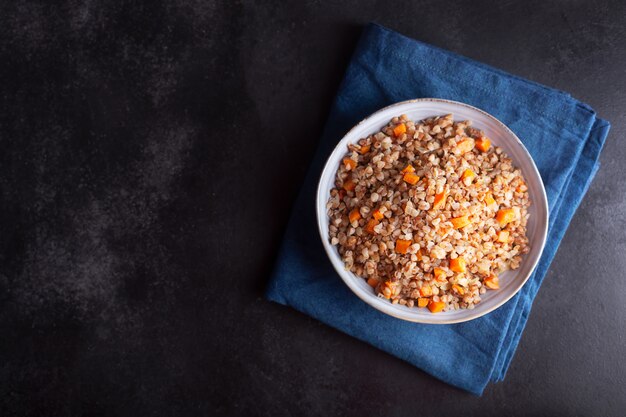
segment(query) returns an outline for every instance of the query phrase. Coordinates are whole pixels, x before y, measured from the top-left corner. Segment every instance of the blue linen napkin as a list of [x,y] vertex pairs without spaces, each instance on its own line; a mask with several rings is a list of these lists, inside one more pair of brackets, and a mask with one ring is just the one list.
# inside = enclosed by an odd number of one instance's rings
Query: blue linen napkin
[[[408,38],[376,24],[370,24],[365,28],[335,100],[316,155],[294,207],[266,295],[268,299],[290,306],[342,331],[392,354],[453,385],[480,395],[489,381],[499,381],[503,379],[528,318],[533,301],[572,217],[599,167],[598,159],[609,129],[609,123],[597,117],[593,109],[564,93],[514,76],[460,56]],[[389,104],[419,97],[443,98],[467,103],[487,111],[508,125],[519,137],[532,155],[543,179],[548,198],[550,219],[547,243],[537,268],[521,291],[507,303],[490,314],[466,323],[447,325],[428,325],[412,323],[393,318],[377,311],[356,297],[339,278],[326,256],[318,235],[314,207],[317,182],[325,161],[336,144],[351,127],[368,115]]]

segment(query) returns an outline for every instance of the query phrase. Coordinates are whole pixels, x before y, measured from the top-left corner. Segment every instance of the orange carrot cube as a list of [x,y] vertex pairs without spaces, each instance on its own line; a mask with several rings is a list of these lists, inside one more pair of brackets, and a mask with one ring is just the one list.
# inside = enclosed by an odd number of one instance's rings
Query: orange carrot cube
[[508,243],[510,233],[509,232],[509,231],[502,230],[497,233],[497,241],[503,243]]
[[427,306],[430,300],[427,298],[418,298],[418,304],[417,302],[418,307],[422,308]]
[[432,289],[429,285],[425,285],[421,287],[419,291],[421,296],[424,297],[431,297],[433,294]]
[[355,189],[356,185],[356,183],[351,179],[347,179],[349,180],[344,181],[343,188],[347,191],[352,191]]
[[512,208],[506,208],[498,211],[497,216],[496,214],[496,219],[502,228],[503,227],[505,226],[509,223],[515,220],[515,210]]
[[443,189],[445,190],[440,193],[436,194],[435,197],[433,204],[432,209],[437,210],[442,208],[446,205],[445,204],[448,194],[448,189]]
[[372,219],[369,220],[365,227],[365,231],[371,234],[376,234],[374,227],[378,225],[379,224],[378,220],[372,218]]
[[467,215],[459,217],[450,219],[450,220],[452,224],[455,229],[459,229],[464,227],[470,224],[471,222],[468,215]]
[[441,268],[435,267],[434,270],[434,276],[436,281],[442,282],[446,280],[446,271]]
[[407,131],[406,125],[404,123],[400,123],[402,124],[397,125],[393,130],[394,135],[397,137],[401,136],[403,134]]
[[451,259],[450,262],[449,267],[452,271],[461,273],[466,272],[466,262],[464,258],[462,257],[458,257],[454,259]]
[[416,185],[419,180],[421,178],[414,173],[412,172],[406,172],[403,177],[403,180],[408,183],[412,185]]
[[396,240],[395,251],[401,254],[406,254],[409,247],[412,243],[413,242],[409,240],[405,240],[400,239]]
[[372,213],[372,217],[377,220],[381,220],[385,217],[384,216],[381,212],[380,209],[375,209]]
[[491,145],[490,139],[486,137],[481,137],[475,140],[475,147],[478,149],[483,152],[487,152],[489,149]]
[[355,221],[357,221],[362,217],[358,208],[354,208],[349,214],[349,222],[352,223]]
[[410,164],[409,164],[400,172],[404,173],[411,172],[415,172],[415,168]]
[[372,277],[371,277],[367,280],[368,286],[369,284],[372,288],[376,288],[378,285],[379,281],[376,279]]
[[444,307],[445,307],[445,303],[441,301],[430,301],[428,305],[428,309],[432,312],[430,313],[437,313],[443,311]]
[[498,276],[494,275],[490,275],[489,277],[485,278],[483,282],[486,287],[493,290],[499,289],[499,280]]
[[466,169],[463,173],[461,177],[461,179],[464,183],[465,181],[465,180],[469,178],[471,184],[471,180],[473,180],[476,176],[475,172],[474,171],[470,169]]
[[344,158],[343,161],[344,165],[347,170],[353,170],[356,168],[357,164],[357,162],[350,158]]

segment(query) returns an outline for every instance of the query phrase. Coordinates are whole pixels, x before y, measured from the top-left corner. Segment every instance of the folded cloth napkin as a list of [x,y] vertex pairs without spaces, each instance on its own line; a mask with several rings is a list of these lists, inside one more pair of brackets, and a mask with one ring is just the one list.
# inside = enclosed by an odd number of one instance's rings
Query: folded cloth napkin
[[[517,77],[457,55],[408,38],[375,24],[366,27],[353,56],[334,103],[318,150],[295,205],[266,295],[270,300],[290,306],[342,331],[392,354],[451,384],[480,395],[489,381],[499,381],[503,379],[526,323],[533,301],[571,219],[599,167],[598,159],[609,129],[609,123],[597,117],[593,109],[564,93]],[[350,292],[331,266],[320,242],[314,210],[317,181],[326,159],[336,144],[351,127],[368,115],[391,103],[421,97],[443,98],[467,103],[487,111],[505,123],[517,134],[531,154],[542,176],[548,197],[550,217],[547,243],[537,268],[520,292],[508,302],[488,315],[466,323],[447,325],[425,325],[403,321],[386,315],[370,307]]]

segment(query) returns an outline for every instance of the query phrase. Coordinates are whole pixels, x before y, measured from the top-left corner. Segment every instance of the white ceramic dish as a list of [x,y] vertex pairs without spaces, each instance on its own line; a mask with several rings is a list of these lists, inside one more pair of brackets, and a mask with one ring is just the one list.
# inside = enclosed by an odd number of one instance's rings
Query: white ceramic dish
[[[424,98],[397,103],[381,109],[362,121],[350,130],[337,145],[328,159],[322,173],[317,189],[316,210],[319,230],[324,247],[334,267],[347,286],[360,298],[368,304],[384,313],[402,319],[414,322],[437,324],[457,323],[472,320],[488,313],[502,305],[514,296],[523,286],[537,265],[545,244],[548,225],[548,209],[546,193],[539,173],[529,153],[516,135],[500,121],[486,112],[469,105],[448,100]],[[530,216],[527,227],[530,246],[530,252],[524,256],[519,269],[505,272],[500,275],[500,290],[490,291],[481,296],[482,301],[473,309],[462,309],[434,314],[423,308],[409,308],[405,306],[392,304],[387,300],[378,297],[364,279],[346,270],[337,250],[329,241],[329,218],[325,207],[334,184],[335,178],[340,162],[347,151],[347,145],[378,131],[394,117],[405,113],[411,120],[419,121],[426,118],[453,113],[454,120],[471,120],[474,127],[483,130],[495,145],[502,147],[517,167],[521,169],[527,183],[532,204],[529,209]]]

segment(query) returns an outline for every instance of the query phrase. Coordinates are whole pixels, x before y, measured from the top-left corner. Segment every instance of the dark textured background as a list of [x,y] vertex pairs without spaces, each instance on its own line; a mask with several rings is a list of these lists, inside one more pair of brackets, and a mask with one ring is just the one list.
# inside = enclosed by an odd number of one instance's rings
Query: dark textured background
[[[626,414],[626,256],[625,110],[626,106],[626,6],[624,2],[554,1],[331,1],[188,1],[128,3],[95,0],[60,2],[3,2],[0,14],[0,415],[377,415],[541,415],[622,416]],[[287,308],[264,301],[262,294],[296,192],[311,158],[336,89],[363,24],[373,19],[408,35],[573,94],[588,103],[613,124],[600,171],[571,226],[541,290],[505,382],[489,386],[482,399],[457,390],[392,357]]]

